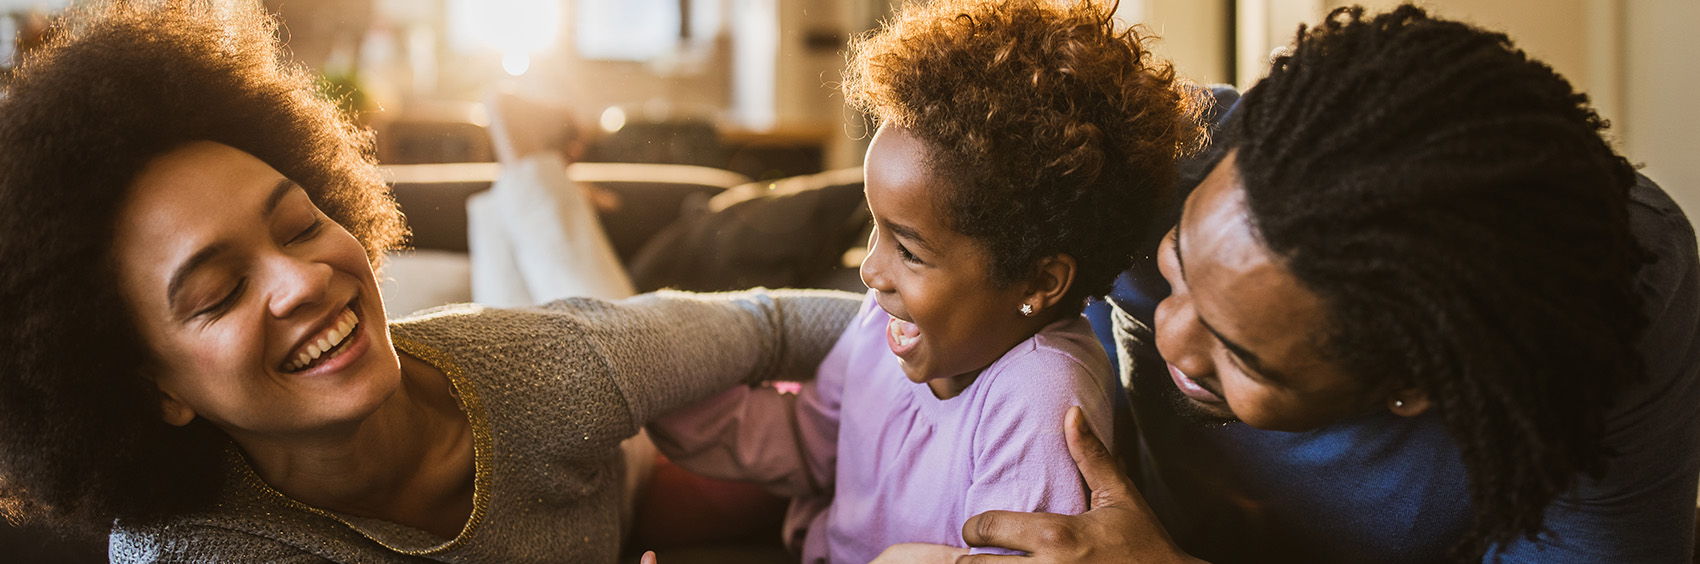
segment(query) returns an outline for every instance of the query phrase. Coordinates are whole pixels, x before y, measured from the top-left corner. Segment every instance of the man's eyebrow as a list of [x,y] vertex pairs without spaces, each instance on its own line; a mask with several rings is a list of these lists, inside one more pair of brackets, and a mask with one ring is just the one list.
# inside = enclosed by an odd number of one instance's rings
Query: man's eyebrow
[[912,241],[915,245],[928,252],[936,252],[930,243],[920,236],[919,232],[914,229],[907,226],[888,221],[886,221],[887,227],[896,235]]
[[[168,283],[167,292],[168,303],[174,310],[179,292],[186,282],[189,274],[214,258],[226,249],[223,244],[213,244],[198,250],[181,264],[173,273]],[[274,213],[282,198],[298,185],[286,177],[275,183],[263,204],[262,216],[269,216]]]
[[1224,336],[1201,318],[1197,317],[1199,323],[1238,358],[1245,366],[1265,379],[1277,381],[1288,381],[1285,376],[1265,365],[1259,356],[1242,346]]
[[[1225,337],[1201,317],[1195,313],[1195,317],[1202,326],[1237,357],[1250,369],[1266,379],[1278,381],[1286,381],[1286,377],[1264,365],[1260,357],[1248,349]],[[1186,278],[1181,249],[1180,225],[1184,224],[1186,212],[1186,206],[1182,205],[1180,213],[1180,217],[1176,224],[1174,242],[1176,260],[1183,282]]]

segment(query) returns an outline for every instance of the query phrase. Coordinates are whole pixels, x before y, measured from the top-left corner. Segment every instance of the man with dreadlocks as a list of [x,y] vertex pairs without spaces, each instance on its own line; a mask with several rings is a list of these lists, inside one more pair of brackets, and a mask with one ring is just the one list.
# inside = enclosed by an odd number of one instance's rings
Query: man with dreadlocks
[[[1138,430],[1123,475],[1091,433],[1069,421],[1070,446],[1093,493],[1093,510],[1078,516],[989,512],[968,520],[963,531],[968,544],[1026,550],[1035,562],[1689,562],[1692,549],[1700,434],[1700,281],[1694,232],[1679,208],[1600,137],[1606,124],[1564,79],[1512,46],[1507,36],[1436,18],[1410,5],[1370,18],[1360,8],[1336,9],[1319,27],[1299,32],[1295,47],[1230,111],[1214,152],[1220,160],[1188,198],[1156,257],[1169,291],[1154,313],[1154,336],[1126,306],[1116,312],[1118,346]],[[957,561],[990,563],[1005,557],[976,555]]]

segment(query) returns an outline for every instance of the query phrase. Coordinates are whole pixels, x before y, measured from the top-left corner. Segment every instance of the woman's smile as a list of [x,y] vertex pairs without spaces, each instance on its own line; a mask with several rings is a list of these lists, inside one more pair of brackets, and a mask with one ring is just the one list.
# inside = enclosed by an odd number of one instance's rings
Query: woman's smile
[[353,349],[362,345],[365,341],[361,339],[359,329],[365,328],[352,305],[343,308],[327,326],[308,335],[295,349],[283,366],[284,372],[317,374],[339,370],[359,354],[345,355]]

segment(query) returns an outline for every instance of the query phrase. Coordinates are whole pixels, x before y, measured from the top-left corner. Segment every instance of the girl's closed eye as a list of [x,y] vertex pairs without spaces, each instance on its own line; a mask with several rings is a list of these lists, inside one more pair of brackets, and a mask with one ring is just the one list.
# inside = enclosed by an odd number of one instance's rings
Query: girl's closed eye
[[907,249],[901,242],[897,242],[895,246],[900,256],[904,261],[916,264],[925,264],[919,258]]

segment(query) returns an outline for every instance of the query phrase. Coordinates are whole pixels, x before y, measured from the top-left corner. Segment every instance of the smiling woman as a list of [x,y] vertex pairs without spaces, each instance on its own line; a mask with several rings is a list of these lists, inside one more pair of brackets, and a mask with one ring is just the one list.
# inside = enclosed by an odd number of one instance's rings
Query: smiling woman
[[118,217],[112,254],[122,292],[145,344],[158,355],[156,375],[165,421],[184,426],[199,415],[245,442],[266,441],[273,435],[361,420],[396,391],[399,367],[363,353],[393,348],[382,324],[363,321],[384,319],[375,280],[359,241],[335,222],[329,221],[301,188],[255,157],[226,145],[197,140],[156,158],[138,173]]
[[[202,421],[180,429],[158,425],[160,403],[136,400],[159,396],[146,365],[172,357],[152,348],[131,322],[144,311],[121,294],[112,257],[115,243],[165,249],[166,240],[118,238],[118,221],[134,177],[158,155],[192,140],[211,140],[276,169],[269,181],[286,176],[298,184],[324,215],[359,241],[356,256],[375,261],[402,240],[403,226],[365,150],[370,135],[348,125],[328,102],[314,95],[306,74],[278,63],[272,45],[270,20],[255,12],[165,7],[155,10],[117,6],[67,16],[63,38],[21,65],[0,109],[0,191],[5,235],[0,237],[0,309],[8,321],[0,331],[8,352],[0,381],[5,445],[0,454],[8,505],[32,505],[75,522],[95,522],[115,516],[171,513],[211,503],[224,439]],[[201,205],[222,210],[231,204],[227,194],[203,195]],[[136,237],[171,237],[170,233],[132,233]],[[70,437],[84,437],[88,442],[64,443]]]
[[370,157],[371,138],[317,95],[306,73],[280,60],[270,18],[251,3],[182,2],[97,4],[69,14],[59,40],[20,66],[0,111],[0,316],[0,482],[0,513],[10,520],[38,520],[87,531],[110,531],[114,562],[222,562],[254,560],[612,562],[620,547],[624,462],[618,443],[663,412],[740,382],[806,375],[821,360],[856,308],[856,296],[792,292],[702,296],[663,293],[615,303],[572,299],[518,312],[460,305],[387,325],[374,271],[379,257],[402,239],[401,218]]

